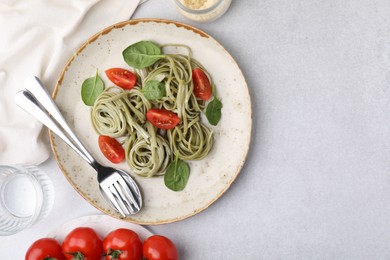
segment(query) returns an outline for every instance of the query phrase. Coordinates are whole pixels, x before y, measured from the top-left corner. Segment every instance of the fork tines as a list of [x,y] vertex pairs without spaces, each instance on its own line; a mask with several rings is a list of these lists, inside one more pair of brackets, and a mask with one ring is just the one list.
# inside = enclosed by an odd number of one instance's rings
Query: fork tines
[[141,209],[138,202],[135,198],[131,190],[128,185],[123,178],[119,173],[114,173],[116,174],[112,174],[108,177],[102,182],[100,184],[107,197],[108,197],[118,211],[125,217],[126,215],[133,214]]

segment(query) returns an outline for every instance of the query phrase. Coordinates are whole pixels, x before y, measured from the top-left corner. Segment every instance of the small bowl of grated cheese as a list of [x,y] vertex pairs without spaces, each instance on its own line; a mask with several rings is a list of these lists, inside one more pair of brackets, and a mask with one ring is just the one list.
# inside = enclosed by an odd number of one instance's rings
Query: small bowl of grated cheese
[[208,22],[213,21],[217,19],[223,15],[228,9],[232,1],[233,0],[174,0],[175,3],[180,13],[185,17],[191,20],[198,22]]

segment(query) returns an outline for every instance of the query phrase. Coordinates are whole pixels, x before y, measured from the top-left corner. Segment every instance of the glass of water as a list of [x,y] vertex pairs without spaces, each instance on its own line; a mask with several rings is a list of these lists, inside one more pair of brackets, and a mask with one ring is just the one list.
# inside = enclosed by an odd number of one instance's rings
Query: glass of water
[[33,225],[47,216],[53,206],[54,200],[54,189],[51,181],[45,173],[35,166],[22,166],[18,165],[8,166],[0,165],[0,236],[5,236],[14,234]]

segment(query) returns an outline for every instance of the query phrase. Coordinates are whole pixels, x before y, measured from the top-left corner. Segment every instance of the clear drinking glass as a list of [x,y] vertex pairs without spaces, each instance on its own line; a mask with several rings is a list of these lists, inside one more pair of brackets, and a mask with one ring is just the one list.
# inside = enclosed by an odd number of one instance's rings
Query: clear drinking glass
[[45,173],[35,166],[21,166],[17,165],[9,166],[0,165],[0,236],[5,236],[14,234],[36,223],[46,217],[52,208],[54,201],[54,189],[51,181]]

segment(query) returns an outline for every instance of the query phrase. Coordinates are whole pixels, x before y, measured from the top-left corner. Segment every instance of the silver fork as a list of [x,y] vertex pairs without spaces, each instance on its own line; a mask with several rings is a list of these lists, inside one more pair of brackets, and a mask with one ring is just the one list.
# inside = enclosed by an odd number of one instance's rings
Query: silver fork
[[97,177],[100,191],[108,203],[113,207],[124,217],[137,213],[142,207],[142,196],[137,184],[125,171],[104,166],[95,160],[71,129],[64,118],[53,100],[45,89],[41,81],[36,77],[28,77],[25,82],[26,89],[17,93],[15,99],[16,103],[22,108],[44,124],[63,140],[84,159],[97,171]]

